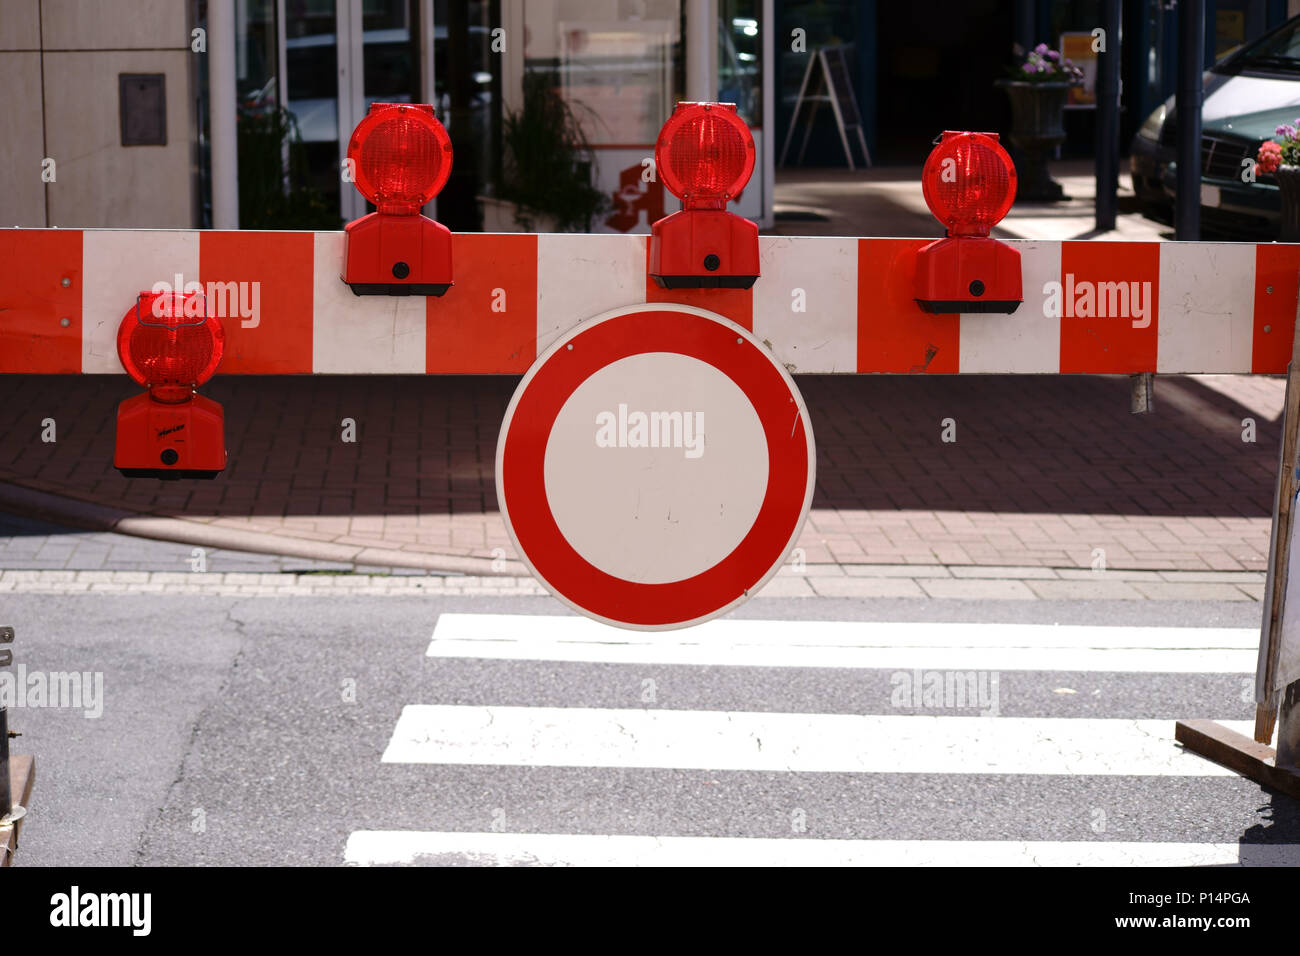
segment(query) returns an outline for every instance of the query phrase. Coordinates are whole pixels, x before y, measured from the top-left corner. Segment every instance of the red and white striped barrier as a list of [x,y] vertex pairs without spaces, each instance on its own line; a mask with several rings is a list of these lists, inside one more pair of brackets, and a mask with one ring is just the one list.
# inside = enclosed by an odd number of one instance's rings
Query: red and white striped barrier
[[394,374],[521,373],[560,335],[590,316],[641,303],[670,301],[709,309],[750,329],[794,373],[1280,373],[1287,369],[1300,294],[1300,244],[1012,241],[1022,257],[1024,302],[1014,314],[928,315],[912,301],[915,252],[930,239],[761,237],[761,278],[748,290],[662,290],[647,276],[647,236],[457,234],[454,238],[455,285],[442,298],[354,296],[341,279],[343,233],[15,229],[0,231],[0,373],[121,373],[114,339],[122,317],[140,292],[177,281],[202,283],[223,318],[229,339],[219,374]]

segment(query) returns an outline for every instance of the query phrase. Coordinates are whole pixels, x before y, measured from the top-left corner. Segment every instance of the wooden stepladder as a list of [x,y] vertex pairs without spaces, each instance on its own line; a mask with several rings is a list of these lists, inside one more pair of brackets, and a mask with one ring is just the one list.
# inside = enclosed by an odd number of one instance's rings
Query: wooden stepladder
[[[821,105],[827,101],[831,106],[850,171],[856,169],[854,154],[851,148],[849,133],[854,133],[862,154],[864,167],[872,166],[861,117],[849,72],[846,45],[821,47],[809,58],[778,165],[783,168],[794,135],[801,111],[805,104],[810,105],[803,137],[796,162],[802,164],[809,139]],[[810,90],[809,85],[816,70],[817,78],[814,89]]]
[[[1189,720],[1176,722],[1175,738],[1189,749],[1226,766],[1251,779],[1300,798],[1300,538],[1295,533],[1295,521],[1300,503],[1300,306],[1298,302],[1292,361],[1289,366],[1282,422],[1283,430],[1272,520],[1269,559],[1262,613],[1261,639],[1257,666],[1255,696],[1257,707],[1253,740],[1210,720]],[[1293,587],[1298,601],[1288,609],[1288,598]],[[1278,736],[1276,750],[1269,746],[1276,726]]]

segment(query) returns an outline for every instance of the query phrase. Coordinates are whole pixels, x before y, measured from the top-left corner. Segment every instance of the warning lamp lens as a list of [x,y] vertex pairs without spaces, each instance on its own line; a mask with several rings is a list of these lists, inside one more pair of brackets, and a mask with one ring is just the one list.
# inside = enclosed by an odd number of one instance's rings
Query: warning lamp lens
[[224,329],[218,317],[207,315],[206,301],[202,293],[144,293],[124,318],[119,330],[117,342],[118,354],[127,373],[138,383],[149,388],[153,397],[161,401],[180,401],[189,397],[194,388],[212,378],[222,358],[225,341]]
[[689,206],[705,203],[723,204],[741,191],[751,176],[755,160],[754,140],[746,123],[738,116],[735,104],[713,103],[680,103],[661,131],[656,144],[656,167],[666,187]]
[[1007,214],[1014,200],[1016,191],[1016,174],[1013,162],[994,134],[945,132],[926,162],[922,176],[924,198],[934,216],[947,227],[950,234],[987,236],[993,226]]
[[348,158],[352,164],[357,189],[383,213],[413,215],[442,189],[450,175],[452,163],[452,145],[446,130],[434,115],[431,106],[374,103],[370,112],[358,125],[349,143]]

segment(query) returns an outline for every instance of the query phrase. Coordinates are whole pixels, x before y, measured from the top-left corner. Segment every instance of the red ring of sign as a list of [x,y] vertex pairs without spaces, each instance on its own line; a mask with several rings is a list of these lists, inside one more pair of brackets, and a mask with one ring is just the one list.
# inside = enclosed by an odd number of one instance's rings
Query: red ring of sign
[[[784,555],[802,515],[810,478],[805,424],[783,375],[748,339],[739,345],[734,328],[692,313],[647,310],[610,318],[575,336],[541,365],[521,393],[506,434],[502,463],[503,497],[514,536],[540,578],[565,598],[601,618],[649,627],[688,622],[704,617],[735,602],[760,581]],[[566,401],[586,378],[617,360],[648,352],[673,352],[708,362],[729,377],[750,399],[762,423],[768,449],[769,482],[757,518],[741,542],[724,560],[690,578],[658,584],[632,582],[606,573],[586,560],[570,545],[555,521],[545,491],[544,460],[551,429]],[[794,411],[794,429],[785,427]]]

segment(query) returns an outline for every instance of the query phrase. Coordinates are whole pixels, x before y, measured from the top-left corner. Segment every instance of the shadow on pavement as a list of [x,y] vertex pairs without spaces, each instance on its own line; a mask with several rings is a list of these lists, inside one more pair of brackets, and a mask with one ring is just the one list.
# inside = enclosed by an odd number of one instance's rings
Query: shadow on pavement
[[[1154,415],[1130,414],[1128,378],[1121,376],[816,376],[796,377],[809,406],[818,448],[818,480],[814,508],[1260,517],[1271,513],[1280,425],[1192,377],[1156,377]],[[479,514],[497,509],[493,477],[499,424],[518,378],[513,376],[347,376],[219,377],[202,391],[225,405],[230,465],[215,481],[125,480],[112,467],[116,403],[137,391],[124,376],[0,376],[0,478],[117,507],[166,515],[264,515]],[[41,442],[43,419],[57,422],[57,443]],[[1243,442],[1242,419],[1256,417],[1257,441]],[[344,418],[356,420],[356,443],[341,441]],[[956,442],[942,442],[943,420],[955,420]]]

